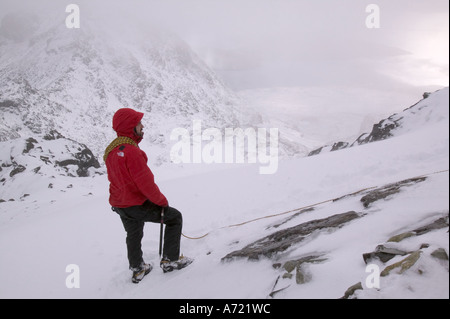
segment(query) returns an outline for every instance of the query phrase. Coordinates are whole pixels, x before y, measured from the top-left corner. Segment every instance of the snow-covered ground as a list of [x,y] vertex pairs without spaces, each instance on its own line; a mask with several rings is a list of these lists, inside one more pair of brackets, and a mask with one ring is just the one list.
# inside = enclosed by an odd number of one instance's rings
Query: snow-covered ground
[[[310,157],[280,160],[277,172],[272,175],[259,175],[259,164],[212,165],[203,170],[201,164],[151,166],[158,184],[172,206],[178,208],[184,215],[184,234],[193,237],[210,234],[199,240],[182,237],[182,253],[196,259],[192,265],[180,271],[164,274],[158,266],[159,224],[146,224],[143,242],[144,259],[156,267],[139,285],[131,284],[126,254],[125,233],[119,218],[108,206],[108,184],[106,175],[78,178],[65,176],[43,177],[26,173],[14,175],[16,189],[27,189],[28,195],[20,200],[0,202],[0,298],[267,298],[274,289],[276,280],[282,273],[272,266],[275,262],[314,253],[322,253],[327,259],[321,263],[308,265],[308,282],[300,285],[289,279],[279,279],[277,288],[289,287],[277,294],[273,298],[341,298],[347,288],[358,282],[364,283],[368,275],[362,254],[373,250],[393,235],[417,228],[449,213],[449,136],[448,89],[443,89],[429,98],[434,102],[432,119],[391,139]],[[380,289],[365,287],[357,292],[357,298],[449,298],[449,282],[448,261],[443,263],[429,256],[434,249],[443,248],[449,253],[448,227],[402,241],[399,245],[406,250],[417,250],[424,242],[430,245],[416,265],[402,275],[395,274],[380,278]],[[272,259],[262,258],[257,262],[244,259],[222,262],[222,257],[276,231],[311,220],[346,212],[351,210],[367,214],[337,230],[320,232]],[[400,193],[365,208],[356,196],[319,205],[312,211],[296,216],[275,230],[272,226],[293,215],[289,214],[260,220],[237,227],[222,227],[269,215],[280,213],[328,200],[369,187],[380,186],[424,174],[430,174],[425,181],[402,189]],[[79,287],[69,288],[78,280]],[[46,187],[51,181],[53,188]]]

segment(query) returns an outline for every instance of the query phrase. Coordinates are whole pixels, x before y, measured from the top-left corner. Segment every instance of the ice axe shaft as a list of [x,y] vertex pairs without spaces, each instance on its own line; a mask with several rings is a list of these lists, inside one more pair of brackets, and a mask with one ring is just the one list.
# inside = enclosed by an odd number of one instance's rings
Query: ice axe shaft
[[160,232],[159,250],[159,256],[161,260],[162,252],[162,245],[163,235],[164,217],[164,207],[162,207],[161,211],[161,215]]

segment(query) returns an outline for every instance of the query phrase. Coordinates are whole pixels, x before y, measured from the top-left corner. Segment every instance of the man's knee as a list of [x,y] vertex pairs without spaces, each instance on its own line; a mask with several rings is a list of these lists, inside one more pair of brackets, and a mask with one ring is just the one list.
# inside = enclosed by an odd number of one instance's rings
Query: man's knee
[[172,207],[166,207],[164,211],[165,215],[168,218],[165,218],[168,223],[173,224],[178,224],[182,225],[183,219],[182,220],[182,215],[180,211]]

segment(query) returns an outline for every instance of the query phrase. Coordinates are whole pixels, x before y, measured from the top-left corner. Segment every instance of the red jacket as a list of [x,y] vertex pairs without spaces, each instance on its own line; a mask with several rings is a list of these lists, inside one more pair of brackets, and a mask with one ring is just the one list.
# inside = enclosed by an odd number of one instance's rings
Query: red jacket
[[148,158],[145,153],[137,145],[143,138],[134,133],[134,129],[140,122],[144,114],[128,108],[122,108],[116,112],[113,118],[113,128],[117,133],[118,136],[123,136],[131,138],[136,144],[136,146],[129,144],[119,144],[108,154],[105,162],[107,169],[108,179],[110,183],[109,189],[110,193],[109,201],[111,206],[120,208],[141,205],[147,200],[157,205],[164,207],[168,206],[168,202],[155,183],[153,173],[147,165]]

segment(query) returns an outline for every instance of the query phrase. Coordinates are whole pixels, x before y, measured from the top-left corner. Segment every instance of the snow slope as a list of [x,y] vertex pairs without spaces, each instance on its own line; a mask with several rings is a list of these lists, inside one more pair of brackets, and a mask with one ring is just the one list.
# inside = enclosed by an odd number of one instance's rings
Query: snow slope
[[[158,184],[173,206],[182,211],[184,218],[184,234],[193,237],[210,234],[199,240],[182,238],[182,253],[195,259],[194,263],[182,271],[165,274],[157,267],[138,285],[131,284],[126,255],[125,233],[119,219],[108,205],[108,184],[105,174],[82,178],[57,176],[54,188],[44,188],[37,178],[24,173],[16,176],[15,185],[26,185],[30,195],[19,200],[0,203],[0,298],[267,298],[274,289],[287,287],[273,298],[340,298],[351,284],[365,281],[368,275],[362,254],[370,251],[393,235],[416,228],[449,214],[449,145],[448,87],[433,94],[433,116],[421,122],[421,129],[405,130],[401,135],[381,141],[311,157],[281,160],[276,175],[258,175],[258,166],[249,164],[217,165],[199,174],[185,173],[190,167],[168,164],[153,168]],[[355,293],[358,298],[449,298],[449,280],[448,263],[438,261],[430,257],[430,252],[437,248],[443,248],[449,253],[448,227],[402,241],[399,245],[408,250],[417,250],[424,242],[429,245],[416,265],[402,275],[396,274],[381,278],[379,289],[365,287]],[[366,215],[336,230],[324,230],[272,258],[261,258],[258,262],[244,259],[222,262],[222,257],[275,231],[273,226],[286,221],[278,230],[311,220],[352,210]],[[318,205],[313,210],[296,216],[289,214],[260,220],[237,227],[222,227],[269,215],[288,211],[342,196],[369,187],[380,186],[424,174],[430,174],[425,181],[403,188],[400,193],[365,208],[356,195]],[[319,252],[327,258],[324,262],[307,265],[309,282],[300,285],[289,279],[276,279],[283,273],[272,267],[275,262]],[[158,266],[159,224],[146,224],[143,242],[144,259]],[[65,281],[73,274],[70,265],[78,265],[80,288],[68,288]]]

